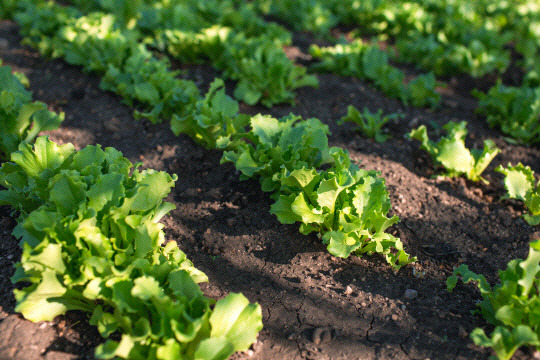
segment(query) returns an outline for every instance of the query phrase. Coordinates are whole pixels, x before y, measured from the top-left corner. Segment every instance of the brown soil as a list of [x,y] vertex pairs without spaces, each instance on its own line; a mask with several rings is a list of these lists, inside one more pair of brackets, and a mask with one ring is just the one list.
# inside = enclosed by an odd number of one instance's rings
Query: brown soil
[[[410,108],[384,96],[362,81],[330,75],[320,75],[320,89],[300,89],[295,107],[280,106],[270,109],[242,106],[242,111],[252,113],[262,112],[279,116],[292,112],[307,117],[317,117],[331,127],[330,145],[345,147],[362,167],[381,171],[389,189],[393,210],[402,220],[391,231],[402,239],[408,252],[419,258],[418,263],[394,273],[379,256],[343,259],[332,257],[316,237],[300,235],[296,225],[281,225],[269,211],[271,200],[256,181],[238,181],[238,174],[230,164],[220,166],[220,152],[205,150],[185,136],[174,137],[166,124],[154,125],[133,119],[132,112],[116,95],[99,90],[99,79],[59,60],[50,61],[21,45],[17,25],[0,21],[0,59],[29,77],[34,98],[49,104],[51,110],[66,112],[66,119],[61,128],[49,134],[58,143],[73,142],[78,149],[92,143],[115,147],[133,162],[142,161],[144,166],[178,174],[179,179],[170,199],[177,207],[165,221],[167,238],[176,240],[198,268],[205,271],[211,281],[202,287],[209,297],[220,298],[231,292],[241,292],[262,306],[264,329],[250,351],[233,355],[238,359],[487,359],[492,352],[474,345],[467,335],[477,326],[490,329],[480,316],[471,313],[480,297],[474,286],[459,285],[453,293],[446,292],[445,281],[454,267],[466,262],[476,272],[485,274],[490,282],[496,281],[497,270],[505,267],[509,260],[526,256],[529,239],[538,236],[538,228],[530,227],[519,217],[523,210],[520,203],[498,200],[504,193],[501,175],[493,172],[494,166],[522,161],[540,174],[540,148],[508,145],[499,132],[488,128],[483,120],[474,115],[475,101],[465,92],[460,92],[459,80],[446,91],[443,105],[439,111]],[[15,223],[4,206],[0,215],[0,359],[93,359],[93,347],[103,341],[83,313],[72,312],[51,322],[31,323],[14,312],[13,286],[9,279],[20,256],[19,243],[10,235]],[[480,147],[484,139],[492,138],[502,151],[484,173],[491,185],[471,183],[462,179],[433,178],[434,170],[428,157],[418,149],[419,144],[403,137],[411,128],[423,124],[444,124],[450,119],[469,122],[469,146]],[[381,145],[363,137],[349,124],[338,126],[335,121],[344,115],[348,104],[404,114],[404,118],[388,126],[393,139]],[[186,75],[204,90],[217,73],[207,67],[188,68]],[[534,357],[534,349],[524,348],[515,355],[515,359],[528,359]],[[417,290],[418,297],[409,300],[404,295],[407,289]]]

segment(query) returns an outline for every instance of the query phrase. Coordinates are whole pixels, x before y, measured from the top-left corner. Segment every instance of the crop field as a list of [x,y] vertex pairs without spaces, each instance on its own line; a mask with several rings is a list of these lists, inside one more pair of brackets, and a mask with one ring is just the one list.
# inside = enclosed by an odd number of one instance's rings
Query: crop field
[[406,1],[384,0],[118,0],[0,0],[0,359],[423,359],[539,359],[540,353],[540,8],[536,0],[416,0]]

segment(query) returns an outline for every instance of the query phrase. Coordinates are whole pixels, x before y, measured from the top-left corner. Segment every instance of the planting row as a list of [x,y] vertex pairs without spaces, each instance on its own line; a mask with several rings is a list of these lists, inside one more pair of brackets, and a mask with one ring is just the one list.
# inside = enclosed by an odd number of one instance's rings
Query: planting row
[[[12,279],[14,283],[22,282],[26,285],[20,290],[14,290],[17,303],[15,310],[31,321],[50,321],[69,310],[81,310],[90,313],[90,321],[107,341],[96,349],[96,358],[155,359],[225,359],[235,352],[249,349],[262,327],[261,307],[251,303],[241,294],[231,294],[217,303],[203,295],[198,283],[208,281],[207,276],[194,267],[173,240],[164,245],[163,225],[157,222],[175,206],[163,201],[174,185],[177,177],[152,170],[140,171],[115,149],[90,146],[76,152],[71,144],[58,145],[44,137],[38,137],[34,146],[23,140],[11,155],[11,162],[4,162],[0,168],[0,185],[6,189],[0,192],[0,205],[9,205],[18,216],[13,235],[19,239],[23,252]],[[28,121],[30,109],[38,108],[35,117],[61,118],[44,109],[44,104],[31,102],[31,95],[11,72],[9,67],[0,67],[1,78],[0,89],[1,99],[17,99],[18,112],[12,102],[2,101],[0,111]],[[112,334],[121,334],[119,341],[110,339]],[[18,135],[13,131],[4,135]],[[3,142],[4,147],[12,144]]]
[[[255,0],[254,4],[260,12],[285,22],[296,29],[310,31],[321,36],[329,33],[329,29],[339,26],[354,29],[347,35],[352,38],[350,42],[342,38],[337,45],[330,47],[311,46],[311,56],[322,61],[313,68],[370,80],[386,94],[417,106],[437,106],[439,96],[435,89],[437,84],[433,76],[453,76],[457,74],[467,74],[475,78],[494,73],[501,77],[505,72],[522,73],[519,80],[512,80],[511,85],[504,85],[501,80],[486,93],[478,91],[472,93],[480,100],[476,112],[487,117],[488,125],[499,127],[502,132],[521,142],[528,144],[540,142],[540,89],[540,71],[537,60],[540,50],[540,12],[535,0],[491,1],[415,1],[375,0],[361,1],[311,0],[293,1]],[[389,57],[396,61],[412,64],[431,73],[419,76],[404,86],[404,73],[387,63]],[[367,45],[364,40],[367,35],[387,44],[387,52],[380,50],[374,41]],[[519,60],[512,62],[512,50],[519,54]]]
[[[310,53],[316,61],[311,68],[315,71],[329,71],[368,80],[387,95],[412,105],[435,107],[439,105],[440,95],[436,88],[444,84],[436,81],[435,76],[451,76],[462,72],[477,78],[491,73],[501,74],[511,66],[511,47],[524,58],[512,65],[524,73],[519,87],[498,83],[486,93],[472,92],[480,100],[477,113],[485,115],[490,126],[499,126],[504,133],[521,142],[534,143],[540,139],[538,93],[539,76],[535,57],[540,48],[536,27],[540,22],[540,12],[527,0],[491,3],[482,1],[471,4],[465,1],[440,2],[420,1],[403,3],[390,0],[365,2],[304,0],[295,2],[263,0],[248,2],[230,0],[199,3],[192,0],[115,2],[74,0],[77,10],[72,7],[66,17],[85,15],[87,22],[106,13],[115,15],[115,29],[123,29],[122,33],[167,54],[182,63],[210,63],[226,77],[238,81],[234,94],[237,99],[252,105],[259,102],[267,106],[284,102],[294,102],[294,90],[303,86],[318,86],[316,77],[306,74],[306,68],[292,64],[281,47],[291,44],[291,33],[286,29],[261,17],[273,16],[298,29],[311,31],[321,36],[334,26],[354,26],[351,42],[341,38],[335,46],[327,47],[311,46]],[[412,63],[429,72],[410,80],[390,60]],[[160,89],[138,88],[139,96],[157,104]],[[0,12],[9,16],[25,7],[24,3],[7,1]],[[387,42],[388,50],[381,50],[376,42],[367,43],[361,38],[370,35]],[[84,55],[75,50],[65,53],[67,61],[80,62],[78,58]],[[46,22],[52,14],[28,14],[25,18]],[[106,48],[97,50],[105,57],[114,57],[114,49]],[[49,42],[36,44],[45,52],[55,52]],[[113,31],[103,24],[98,31],[104,37]],[[62,35],[69,40],[74,34],[66,29]],[[95,54],[102,66],[108,63]],[[111,71],[109,76],[127,76]],[[38,28],[54,29],[44,24]]]
[[[70,17],[93,14],[85,19],[86,22],[105,13],[114,14],[116,28],[128,30],[130,39],[146,43],[154,49],[164,51],[181,63],[193,63],[208,62],[214,67],[222,72],[223,76],[238,81],[234,94],[236,98],[250,104],[261,103],[266,106],[284,102],[294,102],[294,90],[303,86],[318,86],[317,78],[306,74],[305,68],[295,65],[287,58],[281,46],[291,44],[291,35],[286,29],[273,23],[265,22],[249,4],[238,5],[237,1],[230,0],[224,1],[133,1],[114,2],[102,1],[80,1],[74,0],[77,10],[73,7],[65,14]],[[102,59],[114,56],[114,48],[94,49],[94,56]],[[25,4],[7,3],[4,7],[6,13],[25,7]],[[28,13],[28,17],[35,20],[47,22],[49,15]],[[76,60],[81,54],[74,50],[65,55]],[[104,37],[111,29],[105,27],[99,30]],[[46,46],[42,51],[49,51],[48,45],[42,44]],[[103,61],[101,65],[106,65],[108,61]],[[64,36],[70,36],[68,31]],[[69,25],[78,26],[74,23]]]

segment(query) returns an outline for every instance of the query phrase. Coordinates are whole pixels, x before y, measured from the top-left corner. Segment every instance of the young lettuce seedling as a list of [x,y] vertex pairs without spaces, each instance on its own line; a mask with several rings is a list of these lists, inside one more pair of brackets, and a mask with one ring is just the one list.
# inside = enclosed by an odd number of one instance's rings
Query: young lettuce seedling
[[540,279],[540,238],[530,243],[529,255],[526,260],[518,259],[509,262],[506,270],[499,272],[500,283],[492,288],[483,275],[479,275],[469,270],[467,265],[462,265],[455,269],[453,275],[447,279],[447,290],[452,291],[455,287],[460,275],[464,284],[472,281],[476,283],[484,300],[478,304],[478,312],[490,323],[496,327],[489,337],[482,328],[475,328],[470,335],[475,344],[481,346],[492,347],[496,353],[498,359],[508,360],[519,347],[528,345],[540,350],[540,340],[538,335],[540,330],[540,323],[537,318],[540,313],[540,295],[539,291]]
[[359,131],[366,136],[374,139],[380,143],[384,142],[391,136],[383,133],[382,127],[390,120],[402,117],[402,115],[395,113],[384,116],[382,116],[383,112],[381,108],[375,113],[370,112],[365,106],[361,114],[354,106],[350,105],[347,109],[347,115],[341,118],[339,122],[341,124],[347,121],[353,122],[359,125]]
[[531,213],[523,216],[528,224],[534,226],[540,224],[540,181],[535,185],[534,171],[528,166],[523,166],[520,162],[515,166],[510,165],[509,163],[507,169],[500,166],[494,170],[505,175],[504,184],[508,193],[503,198],[517,199],[523,201],[525,206]]
[[443,137],[436,143],[430,140],[428,136],[426,127],[423,125],[413,130],[409,133],[410,138],[418,140],[422,143],[420,148],[427,151],[435,163],[445,168],[446,172],[445,176],[454,177],[464,175],[470,180],[475,182],[480,180],[486,184],[490,183],[480,176],[492,160],[500,151],[495,145],[492,140],[484,140],[484,150],[476,149],[470,150],[465,147],[465,138],[467,134],[467,122],[462,122],[458,123],[450,121],[442,127],[449,133],[446,137]]

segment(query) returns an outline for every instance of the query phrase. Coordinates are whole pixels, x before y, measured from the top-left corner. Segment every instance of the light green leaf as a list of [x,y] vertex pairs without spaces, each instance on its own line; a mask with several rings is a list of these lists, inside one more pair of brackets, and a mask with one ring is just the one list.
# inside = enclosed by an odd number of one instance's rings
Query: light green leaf
[[300,217],[302,222],[307,224],[314,223],[323,223],[325,219],[325,215],[323,215],[322,210],[318,210],[307,202],[306,197],[302,191],[294,200],[291,205],[291,210]]
[[192,278],[188,272],[184,270],[176,270],[169,273],[168,278],[169,286],[177,298],[184,297],[190,299],[204,295],[198,285]]
[[122,174],[116,173],[103,174],[88,191],[86,195],[88,199],[88,207],[94,209],[98,212],[102,210],[104,207],[119,206],[121,201],[125,194],[123,183],[124,178]]
[[152,170],[145,170],[138,177],[138,187],[137,192],[133,199],[133,203],[131,205],[131,211],[147,211],[159,205],[164,197],[166,197],[171,190],[171,187],[174,186],[174,182],[170,175],[165,172],[159,172]]
[[62,172],[51,179],[50,183],[54,184],[50,191],[50,199],[57,207],[62,214],[66,216],[75,212],[78,207],[85,199],[86,183],[71,174],[66,172]]
[[523,273],[522,277],[518,282],[519,285],[522,286],[523,290],[522,294],[527,297],[533,286],[537,280],[540,276],[540,251],[530,246],[528,257],[524,260],[520,262],[519,266],[523,269]]
[[47,136],[42,136],[37,139],[33,149],[29,144],[22,142],[19,146],[19,151],[12,154],[12,161],[16,163],[31,177],[37,177],[40,173],[46,169],[54,170],[61,166],[65,159],[74,152],[74,146],[70,143],[60,146],[49,140]]
[[253,134],[259,138],[261,144],[273,144],[276,136],[283,130],[283,127],[278,120],[268,115],[257,114],[251,118],[251,125]]
[[246,151],[242,152],[238,158],[235,163],[235,167],[244,174],[249,177],[253,177],[254,173],[255,173],[264,168],[266,164],[259,165],[253,158],[247,148]]
[[154,104],[159,102],[160,98],[159,92],[154,85],[148,82],[142,82],[136,84],[134,88],[136,97],[142,102],[150,104]]
[[533,190],[534,186],[534,174],[529,166],[525,167],[520,163],[513,168],[509,163],[507,168],[503,168],[502,165],[496,168],[496,171],[505,174],[504,184],[510,198],[517,199],[525,201],[527,194]]
[[[106,338],[107,337],[118,329],[119,323],[113,314],[103,311],[102,305],[97,305],[92,313],[92,315],[89,321],[90,324],[98,327],[98,330],[101,335]],[[96,354],[98,352],[99,346],[96,350]],[[113,353],[116,346],[114,346]],[[108,346],[106,342],[105,346]],[[111,353],[111,358],[113,355]]]
[[161,288],[158,282],[153,277],[147,276],[142,276],[134,279],[134,285],[131,291],[131,293],[133,296],[143,300],[150,300],[154,298],[156,299],[164,296],[163,290]]
[[245,102],[246,104],[250,105],[254,105],[261,99],[262,95],[261,91],[256,90],[250,85],[248,81],[241,80],[237,85],[234,91],[234,97]]
[[258,333],[262,328],[262,315],[260,306],[257,304],[250,304],[248,299],[241,294],[232,293],[223,299],[217,302],[210,318],[211,330],[211,337],[226,337],[234,346],[234,351],[245,351],[255,342]]
[[122,334],[122,337],[120,342],[116,348],[114,354],[115,355],[125,359],[127,359],[131,358],[130,354],[135,345],[135,342],[130,335],[124,334]]
[[474,159],[469,150],[466,148],[464,143],[460,141],[456,141],[452,139],[443,138],[437,145],[439,150],[439,152],[436,158],[446,169],[453,170],[460,172],[467,172],[474,166]]
[[[14,292],[17,303],[15,311],[23,314],[26,319],[33,322],[44,321],[52,321],[58,315],[64,314],[68,309],[67,305],[61,301],[62,297],[66,292],[66,289],[58,280],[56,271],[46,270],[42,274],[42,280],[34,289],[32,285],[22,290],[15,289]],[[56,301],[51,300],[53,297]]]
[[42,131],[49,131],[57,129],[60,125],[64,118],[64,114],[62,113],[59,115],[49,111],[45,109],[35,112],[32,117],[33,124],[32,128],[28,132],[24,140],[24,141],[28,142],[32,142],[38,134]]
[[279,221],[283,224],[292,224],[298,221],[302,221],[302,218],[292,210],[292,205],[298,195],[293,194],[287,197],[287,196],[280,195],[279,199],[275,203],[271,205],[270,212],[271,213],[276,215]]
[[294,170],[288,175],[282,177],[281,182],[283,185],[300,188],[301,189],[308,194],[312,192],[314,187],[318,183],[318,179],[320,178],[315,169],[309,169],[303,168]]
[[228,338],[224,336],[218,337],[211,337],[203,340],[199,345],[195,353],[195,360],[225,360],[229,358],[236,350],[234,345]]
[[355,238],[349,235],[339,231],[329,231],[324,234],[323,238],[323,242],[328,244],[327,248],[330,253],[335,256],[343,258],[347,258],[350,254],[357,250],[362,244],[362,242]]
[[336,178],[332,178],[321,182],[317,190],[317,202],[320,207],[326,207],[330,213],[334,212],[336,201],[340,193],[344,188],[338,185]]
[[55,271],[58,274],[63,274],[66,270],[66,266],[63,259],[62,252],[62,244],[54,244],[50,243],[43,247],[39,253],[35,255],[30,255],[25,261],[25,263],[37,263],[42,265],[45,267]]

